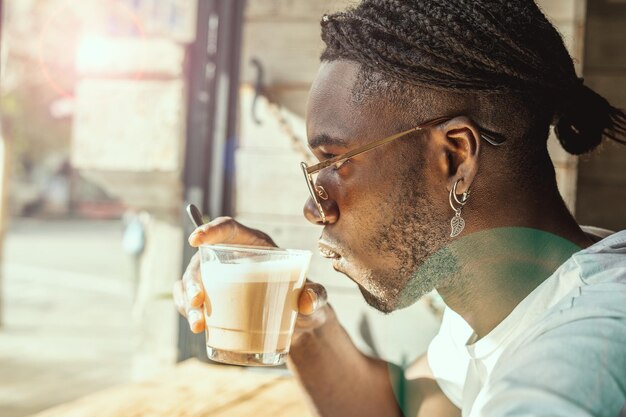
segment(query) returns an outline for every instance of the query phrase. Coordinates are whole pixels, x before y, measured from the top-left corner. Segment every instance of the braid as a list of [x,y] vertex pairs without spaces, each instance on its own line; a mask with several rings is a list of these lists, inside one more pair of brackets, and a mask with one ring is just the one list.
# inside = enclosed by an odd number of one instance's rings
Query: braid
[[322,38],[327,46],[322,55],[323,60],[347,59],[358,62],[364,71],[379,72],[391,80],[405,84],[453,93],[494,94],[516,94],[543,102],[556,124],[556,132],[565,150],[576,154],[589,151],[599,144],[604,136],[622,143],[626,134],[626,115],[580,82],[576,75],[573,63],[560,35],[532,0],[363,0],[359,5],[346,11],[325,16],[322,21]]

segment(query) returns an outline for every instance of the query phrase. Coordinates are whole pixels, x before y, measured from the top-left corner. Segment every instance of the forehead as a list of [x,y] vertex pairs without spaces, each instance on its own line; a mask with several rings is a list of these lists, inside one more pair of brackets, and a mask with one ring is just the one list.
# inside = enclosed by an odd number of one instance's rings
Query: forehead
[[348,61],[333,61],[322,63],[310,90],[307,108],[307,133],[309,141],[321,135],[343,140],[352,144],[363,141],[372,130],[369,106],[359,105],[353,102],[353,89],[359,70],[359,65]]

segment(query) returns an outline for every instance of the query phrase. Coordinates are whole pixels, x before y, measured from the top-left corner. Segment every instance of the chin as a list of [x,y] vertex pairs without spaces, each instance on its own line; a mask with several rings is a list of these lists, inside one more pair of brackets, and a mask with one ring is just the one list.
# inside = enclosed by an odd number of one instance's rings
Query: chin
[[398,309],[406,307],[411,304],[400,303],[400,297],[403,292],[401,289],[404,285],[398,280],[391,277],[399,277],[398,271],[375,271],[368,268],[364,268],[358,267],[351,262],[347,262],[343,257],[333,262],[333,268],[347,277],[356,284],[364,299],[368,305],[383,313],[388,314]]
[[358,287],[364,299],[368,305],[385,314],[388,314],[396,310],[395,305],[389,300],[376,296],[360,285]]

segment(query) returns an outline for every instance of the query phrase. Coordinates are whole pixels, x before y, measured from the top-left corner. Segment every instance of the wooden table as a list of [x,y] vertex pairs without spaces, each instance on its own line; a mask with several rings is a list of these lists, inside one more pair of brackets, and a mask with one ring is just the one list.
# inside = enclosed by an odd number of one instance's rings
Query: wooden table
[[142,382],[115,387],[57,406],[36,414],[32,417],[244,417],[307,417],[311,415],[307,408],[304,397],[293,377],[270,372],[252,371],[238,367],[211,365],[193,359],[181,363],[172,370],[156,378]]

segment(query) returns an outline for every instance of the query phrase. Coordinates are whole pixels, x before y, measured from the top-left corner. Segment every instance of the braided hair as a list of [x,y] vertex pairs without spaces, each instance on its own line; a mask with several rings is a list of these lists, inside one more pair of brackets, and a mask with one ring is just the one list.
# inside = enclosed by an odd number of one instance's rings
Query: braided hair
[[360,4],[343,12],[327,15],[322,18],[322,39],[327,45],[320,59],[327,61],[342,59],[354,61],[361,65],[362,71],[379,74],[387,80],[409,86],[423,87],[450,93],[469,93],[479,96],[509,95],[530,98],[548,113],[546,119],[554,124],[557,137],[565,150],[573,154],[582,154],[592,150],[601,143],[603,136],[626,145],[626,115],[584,84],[576,75],[573,62],[558,32],[532,0],[363,0]]

